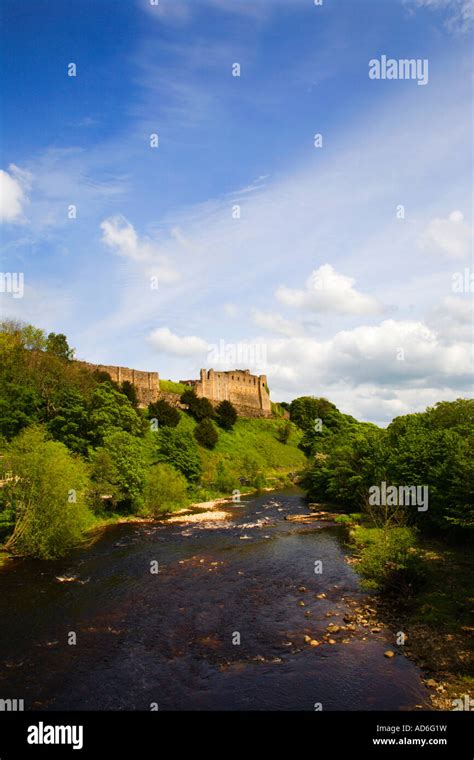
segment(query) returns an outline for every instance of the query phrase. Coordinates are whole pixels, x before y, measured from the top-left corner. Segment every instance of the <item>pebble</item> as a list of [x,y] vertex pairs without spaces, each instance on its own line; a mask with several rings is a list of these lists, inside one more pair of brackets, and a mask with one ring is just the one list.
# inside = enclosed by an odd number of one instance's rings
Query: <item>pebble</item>
[[392,650],[388,650],[384,652],[384,656],[388,658],[392,658],[395,656],[395,652],[392,651]]

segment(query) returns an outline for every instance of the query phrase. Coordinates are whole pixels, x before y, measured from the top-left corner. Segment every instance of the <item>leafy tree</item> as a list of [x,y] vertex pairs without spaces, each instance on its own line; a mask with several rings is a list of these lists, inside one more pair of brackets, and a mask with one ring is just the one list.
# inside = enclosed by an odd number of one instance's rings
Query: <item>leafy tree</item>
[[152,402],[148,407],[148,415],[149,419],[156,419],[158,423],[159,427],[175,427],[179,424],[181,417],[179,411],[165,400],[161,399],[156,402]]
[[147,475],[144,495],[145,505],[145,512],[157,516],[164,512],[184,506],[187,502],[187,482],[183,474],[178,471],[168,464],[160,463],[149,468]]
[[0,435],[10,440],[25,428],[41,419],[42,401],[34,388],[6,381],[8,382],[0,382]]
[[189,413],[199,422],[207,417],[212,418],[214,415],[214,409],[210,401],[206,398],[201,398],[197,396],[194,390],[188,389],[180,396],[181,403],[187,405]]
[[227,400],[223,400],[217,407],[215,411],[215,417],[219,426],[226,430],[232,430],[237,420],[237,411],[231,402]]
[[78,457],[73,456],[63,444],[46,439],[45,430],[38,426],[33,426],[21,432],[8,447],[5,453],[4,466],[12,475],[3,488],[6,507],[14,512],[16,518],[13,532],[5,547],[15,554],[25,554],[44,559],[59,557],[66,553],[68,549],[78,543],[84,530],[91,524],[92,516],[86,505],[85,495],[89,484],[86,466]]
[[200,480],[202,469],[202,465],[198,447],[192,434],[179,428],[171,428],[167,427],[162,429],[157,433],[158,445],[158,461],[168,463],[174,467],[186,477],[189,482],[194,483]]
[[144,433],[144,421],[134,408],[127,397],[113,388],[111,384],[104,382],[99,385],[92,394],[90,405],[89,418],[90,429],[94,431],[94,443],[100,445],[106,436],[115,430],[119,429],[138,436]]
[[75,351],[70,348],[66,336],[63,334],[56,334],[52,332],[48,336],[46,342],[46,351],[58,357],[69,361],[73,359]]
[[206,417],[199,422],[194,431],[195,438],[201,445],[212,450],[218,442],[218,433],[212,421],[209,417]]
[[86,456],[91,440],[91,434],[89,422],[87,406],[85,400],[81,394],[72,387],[62,393],[58,399],[55,413],[47,423],[47,428],[54,439],[63,442],[70,450]]
[[132,406],[137,409],[139,405],[139,401],[136,389],[134,385],[130,381],[126,380],[122,382],[120,388],[120,392],[126,396],[129,400]]
[[123,430],[110,432],[104,437],[103,447],[98,452],[92,466],[92,478],[95,483],[100,483],[107,491],[111,491],[119,507],[126,510],[137,509],[143,502],[143,492],[145,484],[146,472],[141,441]]

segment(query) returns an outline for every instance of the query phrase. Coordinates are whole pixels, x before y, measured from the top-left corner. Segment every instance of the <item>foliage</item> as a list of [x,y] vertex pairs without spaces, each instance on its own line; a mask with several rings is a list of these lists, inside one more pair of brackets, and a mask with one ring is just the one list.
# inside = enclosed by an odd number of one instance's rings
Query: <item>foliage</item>
[[66,337],[64,334],[57,334],[50,332],[46,340],[45,350],[57,357],[68,361],[73,359],[75,350],[70,348]]
[[281,443],[286,444],[291,436],[292,426],[291,421],[287,420],[281,424],[278,430],[277,435],[278,439]]
[[132,406],[137,409],[139,405],[138,395],[135,387],[128,379],[122,382],[120,388],[120,392],[126,396],[129,400]]
[[382,589],[387,592],[398,594],[409,594],[423,583],[425,576],[423,560],[416,548],[416,534],[413,528],[406,527],[383,529],[366,529],[359,526],[353,532],[354,541],[359,550],[359,561],[356,567],[358,571],[364,579],[366,587]]
[[62,443],[48,440],[44,430],[39,426],[32,426],[19,434],[6,450],[3,464],[9,476],[2,493],[3,507],[15,514],[15,528],[5,547],[14,553],[25,554],[44,559],[59,557],[80,540],[83,532],[91,523],[92,517],[86,505],[85,495],[89,483],[85,464],[77,457],[73,456]]
[[145,485],[144,498],[145,503],[144,512],[152,515],[156,517],[165,512],[182,507],[187,503],[187,482],[184,476],[170,465],[162,463],[152,466],[148,471]]
[[225,430],[232,430],[237,420],[237,411],[231,402],[227,400],[223,400],[215,409],[215,417],[218,425]]
[[95,454],[93,458],[91,476],[94,483],[112,494],[113,503],[118,505],[120,509],[131,510],[136,509],[142,505],[146,472],[142,449],[140,441],[130,434],[122,430],[116,430],[107,434],[104,438],[103,445]]
[[186,477],[189,482],[194,483],[199,481],[202,471],[202,465],[197,444],[192,434],[188,431],[177,428],[168,428],[163,428],[156,434],[158,446],[158,461],[162,462],[166,462],[174,467]]
[[180,399],[183,404],[187,405],[190,414],[198,422],[206,418],[212,418],[214,415],[214,409],[210,401],[206,398],[197,396],[194,390],[188,388],[182,395]]
[[151,403],[148,407],[148,415],[149,419],[156,419],[159,427],[175,427],[179,424],[181,417],[179,410],[172,406],[165,399],[161,399],[156,402]]
[[108,434],[115,430],[119,429],[138,436],[144,432],[144,421],[125,395],[119,392],[107,381],[99,385],[92,394],[89,417],[90,427],[93,432],[93,441],[94,445],[100,445]]
[[213,449],[217,443],[219,436],[217,431],[212,421],[209,417],[204,417],[196,427],[194,433],[196,440],[203,446],[209,449]]

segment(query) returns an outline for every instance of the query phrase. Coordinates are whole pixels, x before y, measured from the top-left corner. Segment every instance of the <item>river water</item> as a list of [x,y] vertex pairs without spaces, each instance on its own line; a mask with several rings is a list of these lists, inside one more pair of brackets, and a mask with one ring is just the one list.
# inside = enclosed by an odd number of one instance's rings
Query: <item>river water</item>
[[[356,574],[347,562],[341,528],[286,521],[285,515],[308,512],[299,491],[291,489],[243,499],[241,504],[224,505],[229,519],[190,524],[166,522],[120,525],[107,528],[93,544],[74,551],[64,560],[49,563],[31,560],[14,560],[0,574],[0,698],[25,699],[25,709],[148,710],[157,705],[160,710],[313,710],[318,702],[324,710],[409,710],[426,703],[427,695],[417,667],[399,652],[390,660],[383,655],[388,648],[394,649],[394,633],[385,629],[373,634],[368,627],[334,634],[335,643],[312,647],[304,641],[305,634],[321,642],[329,624],[345,625],[343,620],[366,595],[361,592]],[[322,573],[315,573],[315,562],[322,562]],[[72,582],[57,579],[76,577]]]

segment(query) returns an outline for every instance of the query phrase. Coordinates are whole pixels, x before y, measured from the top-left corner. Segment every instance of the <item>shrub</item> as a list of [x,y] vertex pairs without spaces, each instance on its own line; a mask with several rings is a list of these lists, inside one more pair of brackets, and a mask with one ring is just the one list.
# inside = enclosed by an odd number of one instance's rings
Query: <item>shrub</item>
[[159,427],[175,427],[180,423],[181,416],[178,410],[163,399],[161,399],[156,402],[151,403],[148,407],[148,417],[151,419],[156,419]]
[[356,568],[364,580],[364,586],[371,588],[378,588],[390,593],[407,594],[422,583],[424,576],[424,565],[419,553],[416,548],[416,533],[414,529],[406,527],[401,528],[379,529],[374,528],[366,529],[358,527],[353,533],[356,544],[359,548],[359,561]]
[[122,382],[120,388],[120,392],[126,396],[129,400],[132,406],[137,409],[139,405],[138,395],[135,386],[130,381],[126,380]]
[[210,401],[206,398],[201,398],[197,396],[194,390],[188,388],[182,395],[180,399],[183,404],[187,405],[189,413],[198,421],[200,421],[206,418],[210,418],[214,416],[214,409]]
[[284,444],[288,442],[291,432],[291,422],[288,420],[281,424],[277,432],[277,437],[280,442]]
[[120,507],[124,509],[132,509],[141,506],[145,479],[145,467],[141,441],[125,431],[113,431],[105,437],[103,447],[96,452],[93,459],[92,476],[94,483],[101,486],[107,494],[111,494],[114,501]]
[[223,400],[217,407],[215,411],[215,417],[219,426],[226,430],[232,430],[237,420],[237,412],[231,401]]
[[189,482],[194,483],[200,480],[202,470],[202,466],[198,448],[195,440],[190,432],[181,430],[178,428],[162,428],[158,434],[158,461],[162,462],[166,462],[174,467],[186,477]]
[[195,438],[201,445],[212,450],[218,442],[218,433],[212,421],[207,417],[200,421],[194,431]]
[[25,429],[6,449],[4,465],[12,474],[12,478],[4,486],[4,507],[15,515],[15,528],[6,546],[12,553],[30,555],[44,560],[63,556],[68,549],[79,542],[83,532],[92,522],[92,515],[86,506],[85,495],[89,484],[86,466],[81,460],[70,453],[64,444],[46,439],[45,430],[38,426]]
[[145,512],[154,516],[164,512],[173,510],[183,506],[187,503],[187,483],[185,477],[170,465],[162,463],[152,466],[147,474],[144,497],[145,501]]

